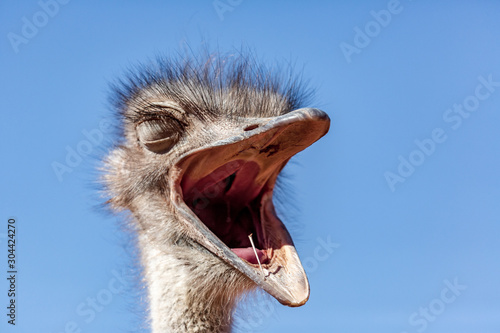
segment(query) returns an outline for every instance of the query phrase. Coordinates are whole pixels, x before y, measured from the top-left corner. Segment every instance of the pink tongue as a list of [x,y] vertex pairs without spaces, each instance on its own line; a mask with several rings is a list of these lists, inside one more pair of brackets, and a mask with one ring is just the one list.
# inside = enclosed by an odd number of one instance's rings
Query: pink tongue
[[[232,248],[231,250],[239,257],[247,261],[252,264],[258,264],[258,262],[253,249],[252,247],[249,247],[245,248]],[[257,254],[259,257],[260,263],[263,264],[267,262],[267,257],[265,252],[259,249],[256,249]]]

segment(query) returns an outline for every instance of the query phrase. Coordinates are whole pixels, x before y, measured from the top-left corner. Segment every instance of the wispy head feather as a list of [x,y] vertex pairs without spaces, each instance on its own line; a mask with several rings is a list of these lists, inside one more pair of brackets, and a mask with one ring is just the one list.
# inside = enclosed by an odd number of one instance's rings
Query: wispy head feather
[[293,75],[290,67],[286,70],[276,67],[270,68],[258,63],[251,53],[245,54],[241,53],[224,55],[205,52],[200,56],[194,55],[168,57],[160,56],[150,63],[136,66],[128,72],[126,77],[113,85],[114,93],[112,99],[115,108],[127,118],[134,119],[142,111],[150,105],[152,100],[170,100],[175,102],[187,112],[203,118],[234,117],[274,117],[304,106],[311,94],[299,76]]

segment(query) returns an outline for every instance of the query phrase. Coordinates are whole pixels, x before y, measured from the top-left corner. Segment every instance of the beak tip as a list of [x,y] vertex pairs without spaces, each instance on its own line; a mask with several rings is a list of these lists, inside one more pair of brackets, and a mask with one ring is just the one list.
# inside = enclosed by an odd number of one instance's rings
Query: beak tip
[[297,298],[292,300],[283,301],[283,302],[280,301],[281,304],[291,307],[299,307],[303,305],[308,301],[309,297],[309,291],[306,296],[305,294],[304,297]]

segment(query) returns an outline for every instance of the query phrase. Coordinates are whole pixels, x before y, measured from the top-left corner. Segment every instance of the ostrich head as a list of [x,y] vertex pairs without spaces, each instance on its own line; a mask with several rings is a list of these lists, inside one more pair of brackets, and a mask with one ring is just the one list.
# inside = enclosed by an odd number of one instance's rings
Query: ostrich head
[[276,214],[273,204],[273,190],[279,173],[291,157],[316,141],[328,131],[330,118],[321,110],[308,108],[298,109],[307,94],[297,82],[257,65],[247,57],[212,56],[179,60],[160,59],[153,65],[140,68],[116,86],[115,101],[122,124],[122,139],[107,158],[104,179],[113,209],[129,211],[137,235],[150,307],[152,332],[225,332],[230,330],[233,308],[240,295],[259,286],[285,306],[302,306],[309,298],[309,284],[291,238],[284,224]]

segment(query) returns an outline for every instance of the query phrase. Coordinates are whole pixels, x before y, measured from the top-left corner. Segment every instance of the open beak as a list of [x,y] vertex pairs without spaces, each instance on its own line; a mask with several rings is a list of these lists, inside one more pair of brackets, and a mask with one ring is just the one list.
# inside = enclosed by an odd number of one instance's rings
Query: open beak
[[261,119],[241,119],[244,123],[239,134],[187,153],[178,159],[169,180],[173,189],[171,198],[181,215],[191,238],[247,276],[283,304],[290,306],[301,306],[309,299],[309,283],[291,238],[285,226],[276,215],[272,199],[274,186],[279,173],[291,157],[309,146],[328,132],[330,120],[326,113],[317,109],[306,108],[296,110],[278,117]]

